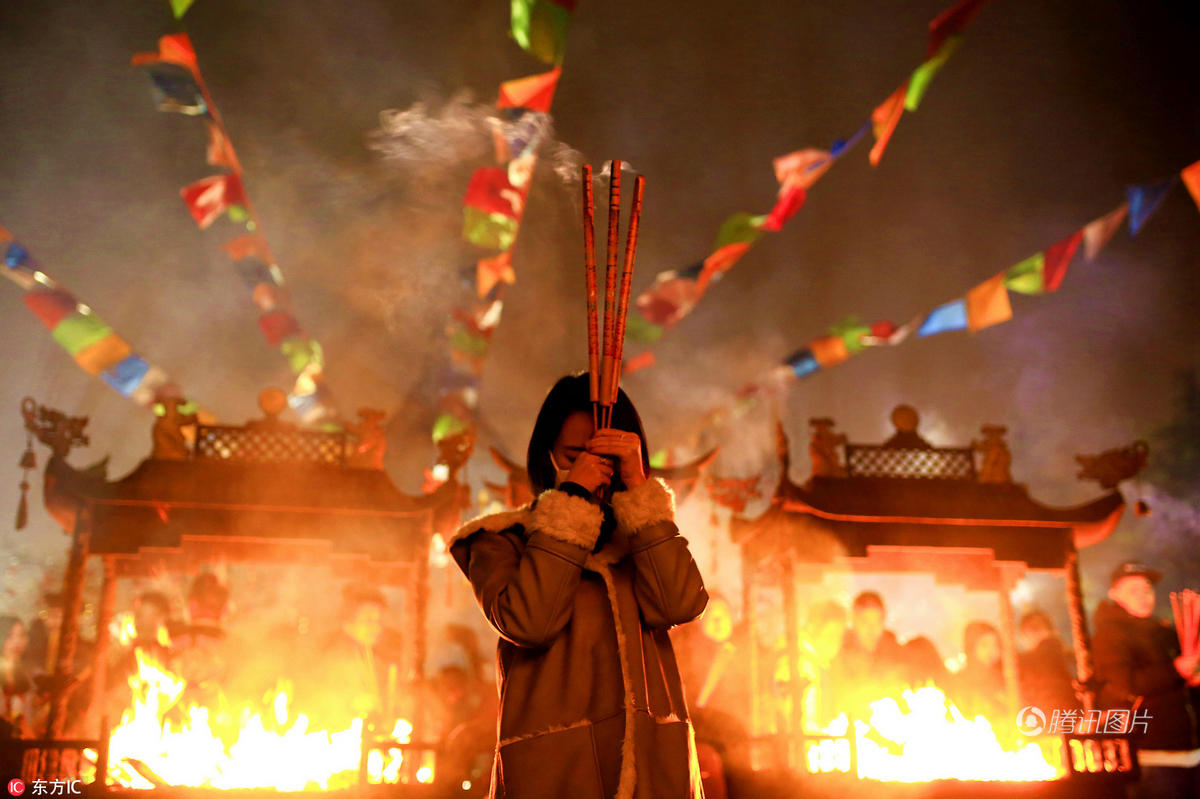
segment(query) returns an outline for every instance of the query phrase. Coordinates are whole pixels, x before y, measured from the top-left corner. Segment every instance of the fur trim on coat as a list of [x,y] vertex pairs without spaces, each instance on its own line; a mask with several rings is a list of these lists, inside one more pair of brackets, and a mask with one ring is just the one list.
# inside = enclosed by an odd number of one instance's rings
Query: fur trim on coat
[[612,498],[612,507],[619,526],[630,533],[636,533],[651,525],[674,519],[675,507],[674,492],[659,478],[655,477],[646,480],[643,484],[631,490],[615,493]]

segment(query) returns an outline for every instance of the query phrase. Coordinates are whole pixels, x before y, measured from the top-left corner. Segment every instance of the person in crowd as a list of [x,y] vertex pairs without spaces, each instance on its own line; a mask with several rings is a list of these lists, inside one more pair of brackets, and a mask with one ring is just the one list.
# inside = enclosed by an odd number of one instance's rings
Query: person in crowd
[[844,632],[841,647],[834,665],[834,690],[838,706],[855,718],[869,718],[869,702],[898,692],[903,685],[904,662],[902,649],[894,633],[886,628],[886,610],[882,597],[876,591],[864,591],[856,596],[852,605],[852,627]]
[[63,599],[60,591],[47,591],[42,594],[37,616],[28,627],[29,643],[24,657],[27,670],[33,676],[52,674],[55,668],[54,659],[56,655],[58,640],[62,624],[63,608]]
[[619,391],[609,428],[595,428],[587,373],[561,378],[549,392],[536,418],[527,453],[527,469],[536,498],[530,507],[469,522],[453,537],[450,553],[469,580],[483,615],[500,636],[498,647],[500,693],[499,740],[492,773],[491,796],[506,799],[577,796],[699,798],[702,794],[691,725],[668,629],[698,617],[708,600],[697,565],[674,522],[674,497],[663,481],[649,478],[648,449],[639,416],[627,395]]
[[194,579],[189,589],[187,599],[188,621],[171,624],[171,635],[173,662],[178,674],[187,681],[187,699],[213,707],[221,691],[229,686],[232,650],[223,622],[229,594],[228,589],[214,573],[204,572]]
[[1140,562],[1124,562],[1111,573],[1108,598],[1098,606],[1094,616],[1093,646],[1098,707],[1131,711],[1129,718],[1137,745],[1141,777],[1133,792],[1136,797],[1171,797],[1175,799],[1194,799],[1200,796],[1200,741],[1197,736],[1196,713],[1190,688],[1200,685],[1200,657],[1183,655],[1173,625],[1153,616],[1156,603],[1155,586],[1161,579],[1161,573]]
[[27,732],[32,699],[33,682],[25,667],[24,657],[28,642],[28,634],[24,623],[16,616],[0,616],[0,717],[14,733],[22,734]]
[[314,715],[330,729],[342,729],[357,718],[383,724],[393,720],[384,718],[387,662],[380,656],[378,647],[383,631],[387,602],[382,592],[375,588],[348,584],[343,592],[339,628],[325,637],[318,652],[319,668],[311,675],[314,679],[308,687],[308,697],[304,707],[313,709]]
[[903,665],[902,670],[905,684],[913,688],[918,688],[932,685],[940,688],[944,691],[948,681],[948,674],[944,662],[933,641],[925,636],[916,636],[902,644],[901,658]]
[[1018,656],[1018,673],[1022,706],[1031,706],[1041,709],[1049,720],[1054,710],[1077,709],[1081,707],[1075,691],[1073,678],[1068,665],[1067,654],[1050,618],[1044,611],[1034,609],[1024,614],[1019,621],[1018,630],[1023,649]]
[[981,621],[971,621],[965,626],[963,647],[964,661],[963,668],[952,677],[950,684],[950,697],[965,718],[985,717],[994,725],[1008,716],[1006,687],[1001,662],[1002,651],[999,633],[996,627],[989,623]]

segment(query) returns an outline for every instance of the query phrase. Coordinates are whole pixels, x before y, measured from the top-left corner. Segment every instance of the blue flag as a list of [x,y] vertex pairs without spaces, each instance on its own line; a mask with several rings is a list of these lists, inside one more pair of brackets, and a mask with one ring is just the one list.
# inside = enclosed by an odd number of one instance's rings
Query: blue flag
[[1178,176],[1174,176],[1161,182],[1127,187],[1127,196],[1129,203],[1129,225],[1131,235],[1136,235],[1142,226],[1157,209],[1178,180]]
[[931,312],[922,323],[917,332],[917,337],[923,337],[951,331],[964,330],[968,328],[968,321],[965,300],[959,299],[940,306]]
[[786,365],[790,366],[797,378],[801,378],[819,370],[820,366],[815,356],[812,352],[810,348],[806,347],[788,357],[785,361]]

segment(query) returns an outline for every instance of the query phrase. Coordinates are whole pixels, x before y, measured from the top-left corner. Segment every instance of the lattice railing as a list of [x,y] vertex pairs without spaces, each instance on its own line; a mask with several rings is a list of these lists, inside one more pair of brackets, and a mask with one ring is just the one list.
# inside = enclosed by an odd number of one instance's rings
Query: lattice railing
[[344,433],[307,431],[286,428],[209,426],[199,425],[193,457],[244,462],[275,463],[322,463],[334,465],[345,465],[346,437]]
[[882,477],[928,479],[975,480],[976,476],[973,452],[971,448],[938,448],[918,449],[898,448],[873,445],[859,445],[847,444],[845,448],[847,474],[851,477]]

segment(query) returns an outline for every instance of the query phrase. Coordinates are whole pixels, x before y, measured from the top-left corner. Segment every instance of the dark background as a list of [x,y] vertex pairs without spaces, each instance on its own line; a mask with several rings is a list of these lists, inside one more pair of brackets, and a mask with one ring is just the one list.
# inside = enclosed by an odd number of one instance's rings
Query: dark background
[[[902,322],[947,300],[1120,204],[1126,184],[1159,180],[1200,158],[1200,82],[1194,52],[1200,25],[1195,5],[1153,2],[997,0],[985,7],[915,113],[905,115],[879,168],[868,165],[869,136],[815,187],[806,206],[778,235],[766,236],[657,347],[658,366],[627,380],[655,448],[672,446],[684,458],[706,412],[847,314]],[[545,69],[507,38],[508,7],[502,0],[444,2],[199,0],[184,20],[304,327],[325,346],[328,384],[344,414],[369,405],[391,413],[389,471],[403,489],[415,492],[434,454],[428,438],[439,374],[448,358],[444,327],[476,252],[460,241],[462,193],[472,169],[488,162],[490,143],[482,121],[499,82]],[[767,212],[776,191],[771,158],[850,135],[922,59],[928,21],[948,4],[942,0],[704,3],[583,0],[574,17],[553,111],[557,137],[540,164],[515,256],[517,274],[482,382],[480,443],[521,454],[541,398],[554,377],[585,365],[576,187],[552,167],[621,157],[649,178],[635,292],[661,270],[686,266],[707,255],[721,221],[733,211]],[[853,441],[882,441],[892,406],[907,401],[923,412],[922,432],[936,444],[965,444],[985,421],[1008,425],[1014,477],[1051,505],[1087,501],[1101,491],[1074,479],[1074,457],[1146,438],[1153,444],[1152,472],[1125,492],[1152,501],[1154,515],[1124,520],[1117,537],[1082,555],[1092,600],[1105,586],[1101,575],[1129,554],[1171,562],[1171,588],[1196,581],[1197,474],[1180,453],[1195,445],[1195,413],[1179,400],[1198,358],[1200,218],[1185,190],[1177,188],[1135,240],[1122,231],[1095,262],[1077,261],[1057,294],[1014,298],[1015,319],[975,335],[953,333],[867,353],[794,385],[777,408],[768,403],[718,433],[721,475],[746,475],[773,468],[771,420],[778,412],[796,443],[796,479],[804,478],[808,417],[830,415]],[[229,423],[255,416],[258,390],[290,384],[285,360],[262,341],[248,294],[218,248],[234,229],[197,230],[176,192],[209,173],[200,121],[154,110],[146,80],[128,61],[175,27],[165,2],[8,0],[0,5],[0,223],[148,359],[164,367],[202,404]],[[114,477],[149,453],[151,416],[74,366],[6,283],[0,290],[0,456],[9,459],[10,490],[0,490],[0,523],[13,518],[24,438],[16,408],[26,394],[91,420],[92,449],[76,455],[79,464],[111,453]],[[46,567],[62,561],[66,541],[42,510],[36,487],[30,528],[0,533],[5,606],[25,610]],[[368,145],[382,111],[410,109],[411,136],[387,155]],[[492,472],[482,459],[468,473],[473,482]]]

